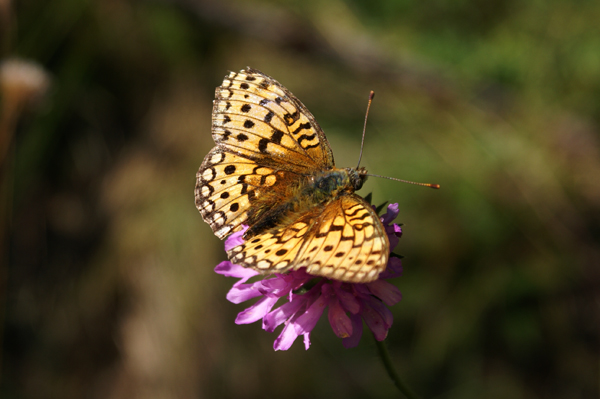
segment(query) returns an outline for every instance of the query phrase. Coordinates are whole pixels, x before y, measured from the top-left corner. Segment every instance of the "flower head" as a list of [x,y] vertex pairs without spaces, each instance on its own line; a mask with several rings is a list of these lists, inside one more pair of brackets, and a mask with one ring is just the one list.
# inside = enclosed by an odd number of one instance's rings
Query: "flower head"
[[[259,281],[248,283],[249,279],[260,274],[253,270],[225,261],[216,266],[215,272],[226,276],[239,278],[227,295],[228,300],[237,304],[257,297],[261,297],[256,303],[238,314],[235,324],[248,324],[262,319],[262,326],[264,330],[272,332],[283,323],[284,327],[274,344],[274,350],[288,350],[297,338],[302,335],[306,350],[310,345],[310,333],[327,307],[328,319],[335,334],[343,339],[343,345],[348,348],[357,346],[362,335],[363,319],[378,341],[382,341],[386,337],[393,320],[392,314],[388,307],[400,301],[401,294],[397,287],[384,280],[399,276],[402,270],[399,257],[390,256],[386,270],[381,273],[378,280],[368,283],[346,283],[325,278],[317,278],[301,269],[284,274],[275,274]],[[391,223],[398,214],[398,204],[390,204],[385,214],[381,216],[390,244],[390,250],[396,246],[402,233],[399,225]],[[226,250],[242,243],[244,230],[231,235],[225,242]],[[273,308],[281,298],[286,302],[274,309]]]

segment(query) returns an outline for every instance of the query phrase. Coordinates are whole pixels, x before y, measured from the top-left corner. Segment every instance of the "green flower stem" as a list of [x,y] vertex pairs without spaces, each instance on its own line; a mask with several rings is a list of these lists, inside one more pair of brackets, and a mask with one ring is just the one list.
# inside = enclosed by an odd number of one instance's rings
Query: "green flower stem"
[[378,351],[383,363],[386,370],[389,376],[392,380],[396,386],[405,397],[409,399],[418,399],[418,396],[401,380],[392,363],[387,347],[383,341],[379,341],[374,337]]

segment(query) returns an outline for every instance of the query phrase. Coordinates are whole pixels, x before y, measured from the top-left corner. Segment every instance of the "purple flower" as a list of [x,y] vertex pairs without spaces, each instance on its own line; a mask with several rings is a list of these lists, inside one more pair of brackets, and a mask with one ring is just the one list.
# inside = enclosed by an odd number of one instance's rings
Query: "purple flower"
[[[342,339],[343,345],[347,348],[358,346],[363,328],[363,319],[378,341],[384,340],[393,321],[393,316],[388,307],[400,301],[401,294],[397,287],[384,280],[399,276],[402,270],[400,258],[390,256],[386,271],[381,273],[378,280],[370,283],[346,283],[310,275],[302,269],[283,274],[275,274],[261,280],[248,283],[249,279],[260,274],[253,270],[225,261],[216,266],[215,272],[226,276],[239,278],[227,295],[228,300],[237,304],[257,297],[261,297],[256,303],[238,314],[235,324],[248,324],[262,319],[262,328],[272,333],[278,325],[285,324],[274,344],[274,350],[288,350],[299,335],[303,335],[306,350],[310,347],[310,334],[326,308],[329,321],[335,334]],[[397,245],[402,232],[399,225],[390,223],[398,216],[398,204],[390,204],[381,219],[388,235],[391,250]],[[226,249],[242,244],[244,230],[231,235],[225,242]],[[305,292],[297,290],[313,280],[318,281]],[[281,298],[287,301],[280,306],[272,309]]]

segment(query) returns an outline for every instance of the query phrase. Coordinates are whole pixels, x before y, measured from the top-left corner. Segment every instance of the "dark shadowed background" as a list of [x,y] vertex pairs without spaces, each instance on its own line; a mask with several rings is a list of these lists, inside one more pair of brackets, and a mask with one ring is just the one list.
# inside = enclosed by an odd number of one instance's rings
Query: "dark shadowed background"
[[222,245],[196,211],[193,194],[196,170],[213,144],[210,133],[212,99],[226,72],[252,66],[274,77],[298,96],[317,118],[331,142],[338,166],[355,166],[369,90],[376,92],[368,126],[363,163],[372,173],[442,185],[439,191],[371,178],[360,193],[373,192],[374,202],[398,202],[405,233],[396,251],[404,255],[404,276],[395,281],[404,297],[393,309],[395,321],[386,340],[400,374],[424,398],[597,398],[599,394],[600,157],[600,1],[549,1],[279,0],[31,0],[15,2],[0,0],[1,115],[0,122],[0,252],[1,398],[370,398],[397,397],[368,334],[356,349],[345,350],[324,318],[312,334],[313,346],[306,352],[300,340],[287,352],[273,352],[274,334],[262,331],[259,324],[236,326],[233,319],[246,306],[229,304],[224,297],[234,280],[213,273],[214,266],[225,257]]

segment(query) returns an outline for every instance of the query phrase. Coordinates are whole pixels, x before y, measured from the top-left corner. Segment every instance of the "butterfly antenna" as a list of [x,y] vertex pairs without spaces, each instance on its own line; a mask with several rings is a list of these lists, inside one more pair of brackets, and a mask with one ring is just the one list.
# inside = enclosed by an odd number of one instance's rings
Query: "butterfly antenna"
[[374,177],[383,178],[387,179],[401,182],[410,184],[422,186],[438,189],[440,188],[440,185],[438,184],[423,183],[404,180],[391,177],[376,175],[372,174],[362,173],[361,175],[369,176]]
[[369,97],[367,109],[365,117],[362,138],[360,151],[358,164],[356,169],[358,169],[359,168],[362,157],[366,128],[369,111],[372,101],[374,97],[374,91],[371,91]]

